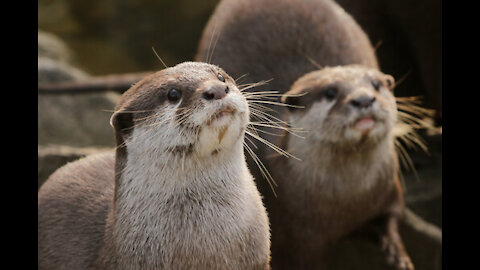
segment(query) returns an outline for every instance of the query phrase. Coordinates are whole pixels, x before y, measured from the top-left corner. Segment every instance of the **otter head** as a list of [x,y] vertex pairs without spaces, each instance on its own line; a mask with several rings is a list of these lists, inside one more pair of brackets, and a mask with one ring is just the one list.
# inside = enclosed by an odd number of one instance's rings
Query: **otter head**
[[238,89],[233,79],[220,68],[211,64],[192,62],[185,62],[158,72],[145,78],[126,91],[117,105],[110,124],[114,127],[117,141],[117,153],[119,147],[133,157],[147,155],[154,160],[160,156],[171,155],[183,156],[188,155],[208,156],[218,152],[227,150],[237,143],[241,144],[245,128],[248,124],[249,112],[247,102]]
[[[296,127],[305,130],[308,138],[302,141],[309,143],[309,147],[322,147],[326,148],[333,147],[338,150],[358,149],[363,145],[371,145],[391,136],[391,132],[396,120],[397,114],[396,103],[393,94],[394,80],[392,76],[381,73],[377,70],[357,65],[329,67],[309,73],[299,78],[282,98],[283,102],[296,107],[289,107],[289,122]],[[289,142],[289,148],[301,147],[301,141],[295,142],[292,137]]]

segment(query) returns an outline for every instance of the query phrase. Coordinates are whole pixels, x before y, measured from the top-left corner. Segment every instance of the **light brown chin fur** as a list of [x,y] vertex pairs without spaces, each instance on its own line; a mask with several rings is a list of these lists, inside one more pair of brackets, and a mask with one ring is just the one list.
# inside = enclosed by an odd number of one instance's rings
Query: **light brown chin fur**
[[226,127],[221,128],[219,132],[218,139],[220,145],[221,142],[222,141],[227,129],[228,129],[228,126],[224,126]]

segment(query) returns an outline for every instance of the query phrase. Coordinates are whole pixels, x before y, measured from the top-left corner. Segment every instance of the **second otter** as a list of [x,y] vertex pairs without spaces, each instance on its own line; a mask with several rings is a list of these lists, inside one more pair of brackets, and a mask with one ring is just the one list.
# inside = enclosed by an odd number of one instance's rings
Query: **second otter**
[[[235,77],[243,76],[243,81],[247,83],[273,79],[267,86],[257,87],[256,91],[274,89],[287,94],[283,100],[286,104],[303,107],[286,110],[270,106],[295,128],[302,128],[307,131],[302,139],[287,133],[277,144],[302,160],[288,159],[282,156],[270,158],[273,152],[266,147],[260,148],[257,153],[278,184],[276,198],[262,179],[262,175],[252,161],[250,167],[264,196],[272,227],[272,268],[277,269],[320,269],[323,265],[322,256],[327,248],[340,238],[374,221],[380,225],[379,237],[388,262],[398,269],[414,269],[404,247],[396,225],[403,209],[403,198],[398,176],[399,170],[392,129],[396,122],[397,110],[393,94],[394,82],[393,78],[380,72],[373,48],[364,32],[343,9],[332,0],[307,0],[303,1],[271,0],[251,0],[241,1],[223,0],[216,9],[204,31],[198,50],[196,60],[214,62]],[[270,142],[276,137],[265,135]]]

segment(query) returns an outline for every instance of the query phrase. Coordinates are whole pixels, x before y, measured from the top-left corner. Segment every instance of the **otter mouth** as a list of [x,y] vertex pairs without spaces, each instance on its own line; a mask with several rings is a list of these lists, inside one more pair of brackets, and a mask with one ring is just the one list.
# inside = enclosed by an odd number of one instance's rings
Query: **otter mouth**
[[374,116],[370,115],[360,116],[355,122],[354,120],[353,127],[354,129],[362,133],[366,133],[373,129],[376,123],[377,123],[377,119]]
[[230,105],[227,105],[223,106],[213,114],[207,122],[208,125],[212,124],[212,123],[225,117],[230,115],[234,115],[235,114],[237,110],[231,106]]

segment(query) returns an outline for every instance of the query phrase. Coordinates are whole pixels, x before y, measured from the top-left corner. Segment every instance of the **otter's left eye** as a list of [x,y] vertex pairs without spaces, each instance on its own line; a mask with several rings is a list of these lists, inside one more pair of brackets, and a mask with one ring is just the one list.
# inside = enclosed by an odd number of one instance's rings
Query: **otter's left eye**
[[176,89],[171,89],[168,91],[167,98],[172,102],[176,102],[181,98],[182,94],[182,92]]
[[371,82],[371,83],[375,90],[379,91],[380,87],[380,82],[375,80]]
[[335,98],[338,92],[338,90],[334,87],[330,87],[326,90],[325,95],[328,100],[331,100]]
[[225,82],[225,78],[219,73],[217,76],[217,77],[220,81]]

